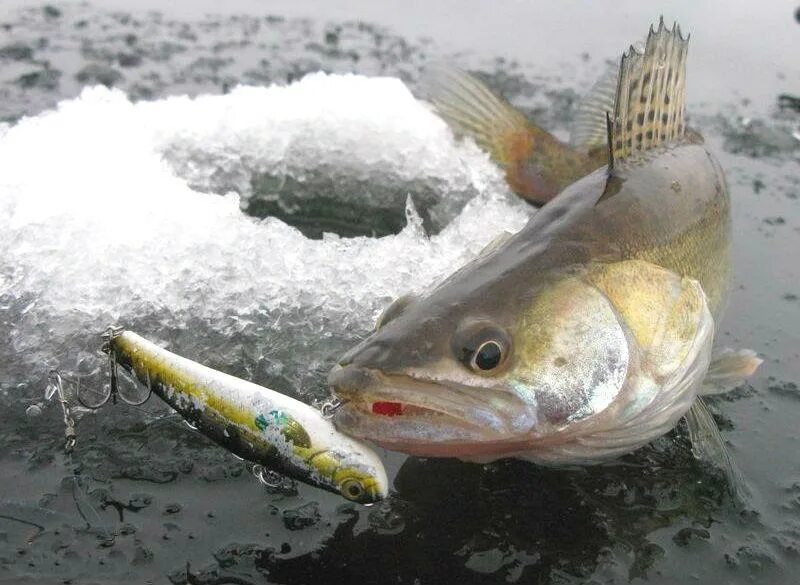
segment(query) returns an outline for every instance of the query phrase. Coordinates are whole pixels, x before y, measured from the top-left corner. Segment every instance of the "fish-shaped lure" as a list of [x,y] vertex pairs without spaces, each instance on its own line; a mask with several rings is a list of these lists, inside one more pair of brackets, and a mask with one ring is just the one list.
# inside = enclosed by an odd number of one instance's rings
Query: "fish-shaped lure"
[[379,457],[368,447],[358,441],[340,434],[319,410],[282,394],[202,365],[165,350],[131,331],[113,331],[106,346],[117,364],[135,376],[202,433],[236,455],[292,478],[340,494],[346,499],[367,504],[386,498],[388,487],[387,476]]
[[535,128],[475,80],[456,72],[442,83],[435,104],[447,120],[485,145],[507,169],[510,185],[518,191],[531,188],[534,201],[548,201],[519,233],[494,243],[479,257],[420,298],[402,297],[387,309],[370,336],[342,357],[328,377],[334,394],[345,402],[334,419],[339,430],[402,452],[426,456],[452,456],[479,462],[512,456],[552,464],[591,464],[632,451],[672,429],[685,414],[696,453],[718,459],[726,453],[718,429],[699,396],[747,377],[761,362],[752,352],[728,353],[713,365],[714,385],[704,383],[711,363],[715,326],[723,311],[730,277],[730,202],[722,169],[697,133],[687,130],[684,120],[685,65],[688,45],[677,26],[669,30],[662,22],[648,36],[643,50],[630,47],[613,77],[611,102],[600,97],[582,118],[585,152],[581,154]]

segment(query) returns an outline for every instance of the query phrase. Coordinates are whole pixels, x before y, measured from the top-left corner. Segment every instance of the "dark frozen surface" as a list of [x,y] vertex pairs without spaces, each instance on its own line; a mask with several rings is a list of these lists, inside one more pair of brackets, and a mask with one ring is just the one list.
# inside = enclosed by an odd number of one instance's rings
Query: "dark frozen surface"
[[[637,578],[656,583],[794,583],[800,566],[800,465],[797,421],[800,410],[800,287],[797,251],[800,247],[800,116],[780,94],[800,95],[800,73],[796,59],[773,60],[776,53],[800,54],[800,31],[791,5],[765,7],[739,47],[722,38],[723,55],[712,53],[710,38],[748,23],[729,24],[722,9],[693,15],[690,79],[718,75],[718,62],[765,63],[757,72],[740,66],[731,92],[720,79],[717,90],[702,81],[688,98],[692,124],[702,131],[726,169],[734,205],[735,269],[732,298],[718,337],[722,346],[754,348],[766,361],[750,384],[711,404],[752,495],[744,505],[730,501],[721,478],[692,459],[683,429],[618,462],[590,469],[546,469],[513,460],[485,466],[384,454],[395,488],[390,500],[368,509],[303,486],[286,493],[270,493],[249,475],[246,466],[192,431],[153,400],[144,407],[107,409],[79,420],[77,452],[66,458],[59,409],[51,403],[38,418],[26,418],[25,409],[42,398],[48,364],[31,364],[24,349],[46,330],[62,341],[52,361],[94,384],[104,378],[95,335],[72,328],[86,322],[78,314],[61,323],[30,324],[30,299],[0,297],[0,582],[22,582],[327,583],[626,583]],[[121,88],[133,99],[147,100],[175,94],[224,93],[237,84],[284,84],[316,70],[397,76],[413,87],[428,62],[448,57],[473,69],[547,127],[563,133],[579,95],[614,52],[589,55],[579,39],[556,60],[521,49],[506,55],[507,41],[478,39],[472,52],[460,33],[430,41],[400,35],[382,25],[276,16],[197,17],[55,5],[0,13],[0,118],[12,123],[77,95],[84,85],[103,84]],[[141,333],[148,331],[180,353],[272,387],[310,399],[325,397],[324,374],[339,354],[366,331],[367,315],[345,322],[311,318],[320,335],[301,349],[281,349],[279,337],[264,340],[272,321],[238,326],[199,316],[176,319],[154,309],[131,324]],[[442,197],[436,180],[407,180],[319,167],[298,183],[271,175],[254,177],[246,211],[260,217],[278,215],[316,238],[323,227],[345,235],[398,232],[405,223],[405,193],[413,193],[428,227],[436,231],[456,212],[435,207]],[[622,47],[643,32],[630,19],[614,19],[612,45]],[[787,25],[794,26],[794,42],[777,51],[769,39],[778,39]],[[271,194],[279,178],[282,206],[258,196],[260,185]],[[539,46],[551,31],[532,25]],[[363,205],[346,198],[348,193],[366,193]],[[330,219],[344,199],[350,211]],[[463,202],[473,194],[468,185],[455,199]],[[408,16],[397,17],[398,29],[408,29]],[[210,190],[224,193],[226,175]],[[582,12],[573,5],[572,21],[582,21]],[[297,323],[280,331],[291,338]],[[304,202],[300,211],[285,202]]]

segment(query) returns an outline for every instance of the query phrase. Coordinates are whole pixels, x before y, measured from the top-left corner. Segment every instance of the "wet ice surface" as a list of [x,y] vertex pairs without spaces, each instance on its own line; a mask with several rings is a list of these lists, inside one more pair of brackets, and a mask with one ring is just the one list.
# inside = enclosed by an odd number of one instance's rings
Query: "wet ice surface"
[[[720,479],[695,462],[680,431],[614,465],[582,470],[543,469],[519,461],[482,466],[386,455],[396,493],[385,503],[366,510],[301,485],[296,493],[267,493],[238,461],[184,426],[154,399],[142,409],[113,407],[78,421],[79,445],[71,460],[62,455],[63,425],[57,404],[41,404],[49,367],[94,386],[105,383],[105,363],[97,351],[101,329],[117,321],[186,356],[310,401],[325,396],[324,375],[339,354],[367,332],[378,313],[395,295],[425,286],[475,255],[497,232],[521,227],[529,211],[508,196],[498,173],[474,146],[458,143],[398,79],[412,87],[426,59],[441,57],[434,45],[410,42],[372,26],[233,17],[188,24],[152,15],[126,15],[63,7],[16,16],[0,51],[4,116],[12,123],[0,129],[0,505],[0,580],[30,580],[219,582],[232,577],[252,583],[389,582],[624,582],[639,577],[658,582],[785,582],[796,569],[800,537],[800,467],[796,456],[800,309],[796,258],[800,235],[797,131],[800,115],[775,108],[757,112],[738,101],[689,108],[727,170],[734,201],[736,274],[733,297],[720,336],[722,344],[759,350],[767,361],[753,383],[714,405],[754,497],[743,509],[729,502]],[[575,54],[570,79],[543,79],[532,69],[491,61],[477,65],[490,81],[557,130],[569,119],[586,60]],[[106,82],[126,90],[91,89],[53,111],[19,121],[80,92],[82,82]],[[390,76],[375,78],[302,74],[318,70]],[[408,193],[423,219],[404,213]],[[321,236],[322,228],[367,237]],[[237,81],[263,86],[233,89]],[[166,96],[186,92],[197,99]]]

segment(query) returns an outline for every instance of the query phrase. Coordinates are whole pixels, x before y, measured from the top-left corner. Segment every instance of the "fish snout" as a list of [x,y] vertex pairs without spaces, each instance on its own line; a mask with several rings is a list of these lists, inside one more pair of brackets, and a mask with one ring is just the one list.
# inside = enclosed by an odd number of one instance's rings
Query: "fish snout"
[[345,365],[337,364],[330,372],[328,378],[328,382],[334,394],[342,398],[361,392],[365,391],[375,384],[375,377],[369,371],[354,365]]

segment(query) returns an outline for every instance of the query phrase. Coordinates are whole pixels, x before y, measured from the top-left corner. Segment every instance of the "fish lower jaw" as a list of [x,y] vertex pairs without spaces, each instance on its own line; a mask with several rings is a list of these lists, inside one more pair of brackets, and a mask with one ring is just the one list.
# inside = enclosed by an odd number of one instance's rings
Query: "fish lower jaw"
[[356,400],[339,397],[343,404],[337,412],[337,418],[341,418],[339,414],[347,414],[348,419],[357,420],[361,423],[367,423],[379,425],[389,425],[396,423],[424,425],[428,422],[432,424],[440,424],[455,425],[467,427],[471,425],[457,417],[436,409],[410,403],[378,397],[362,397]]
[[348,402],[337,410],[333,420],[334,424],[339,431],[356,438],[373,442],[385,448],[414,455],[427,456],[456,456],[463,445],[498,441],[504,436],[490,426],[477,424],[446,413],[406,403],[389,403],[391,407],[384,406],[386,401],[367,401]]

